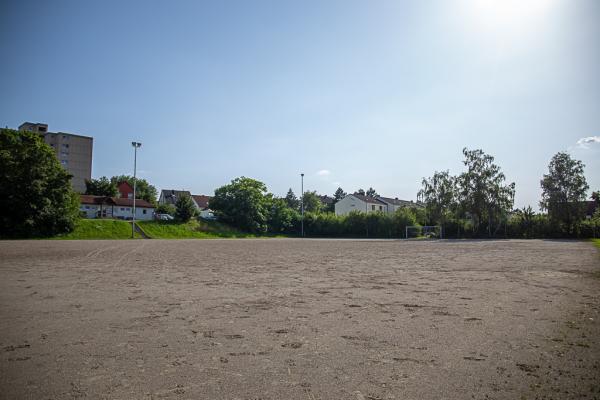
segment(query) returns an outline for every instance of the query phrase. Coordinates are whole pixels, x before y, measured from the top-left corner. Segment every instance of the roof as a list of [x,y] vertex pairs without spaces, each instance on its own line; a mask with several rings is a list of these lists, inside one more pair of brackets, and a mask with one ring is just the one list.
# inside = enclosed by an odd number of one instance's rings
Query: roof
[[212,198],[211,196],[203,195],[192,195],[192,197],[198,206],[198,207],[202,209],[207,208],[209,207],[208,203]]
[[84,195],[80,195],[80,203],[83,204],[101,204],[105,198],[105,196]]
[[332,197],[325,195],[320,195],[318,196],[320,200],[323,204],[329,205],[327,204],[333,204],[335,201],[336,200]]
[[[110,199],[113,201],[115,205],[120,206],[125,206],[132,207],[133,205],[133,200],[134,199],[114,197]],[[142,199],[136,199],[135,202],[135,206],[141,208],[154,208],[154,206],[150,203]]]
[[357,194],[353,194],[351,195],[363,201],[368,203],[383,204],[388,204],[378,198],[374,197]]
[[412,206],[419,205],[412,202],[414,201],[401,200],[397,198],[389,198],[380,196],[377,198],[388,204],[390,204],[400,206]]
[[184,196],[186,195],[191,197],[192,196],[190,192],[189,191],[181,190],[163,189],[160,196],[164,201],[165,203],[172,204],[174,205],[176,202],[178,197]]
[[[80,204],[104,204],[122,206],[133,207],[133,199],[126,198],[112,197],[103,196],[85,195],[80,195]],[[136,199],[135,203],[136,207],[143,208],[155,208],[152,204],[144,200],[140,199]]]

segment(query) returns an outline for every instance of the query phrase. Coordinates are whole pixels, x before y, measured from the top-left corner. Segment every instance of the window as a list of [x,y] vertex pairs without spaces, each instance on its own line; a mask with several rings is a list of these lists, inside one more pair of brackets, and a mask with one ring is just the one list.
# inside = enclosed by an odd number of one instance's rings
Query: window
[[383,207],[381,206],[379,206],[379,210],[382,211],[383,209]]
[[62,144],[62,148],[64,149],[68,149],[69,148],[69,144]]
[[61,165],[66,166],[68,165],[68,160],[62,159],[64,160],[59,161],[61,162]]
[[121,211],[125,211],[125,208],[121,207],[120,209]]
[[68,136],[64,135],[62,135],[62,139],[64,140],[68,140],[69,139]]
[[132,199],[133,197],[133,193],[128,193],[127,196],[128,199]]
[[69,153],[66,151],[61,151],[60,154],[61,157],[68,157]]
[[145,209],[143,209],[142,213],[145,214],[147,213],[147,210]]
[[86,205],[85,208],[86,209],[88,209],[89,211],[90,207]]
[[375,211],[375,207],[377,206],[373,205],[372,206],[372,211]]

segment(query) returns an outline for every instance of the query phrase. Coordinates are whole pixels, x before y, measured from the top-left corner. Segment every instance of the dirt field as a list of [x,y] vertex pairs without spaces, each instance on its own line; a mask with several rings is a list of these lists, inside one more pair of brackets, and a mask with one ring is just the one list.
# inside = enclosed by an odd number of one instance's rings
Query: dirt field
[[42,241],[0,242],[0,398],[5,399],[309,399],[471,399],[600,398],[600,254],[590,243],[561,241],[430,241],[269,240],[123,241]]

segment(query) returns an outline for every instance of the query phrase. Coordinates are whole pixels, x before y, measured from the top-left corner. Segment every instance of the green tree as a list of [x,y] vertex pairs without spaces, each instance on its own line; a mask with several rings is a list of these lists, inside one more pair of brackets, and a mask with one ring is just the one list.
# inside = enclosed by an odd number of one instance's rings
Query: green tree
[[344,198],[347,194],[343,190],[341,187],[337,187],[339,188],[335,191],[333,198],[334,196],[334,201],[337,202]]
[[530,238],[534,237],[534,231],[536,218],[536,214],[531,207],[532,206],[528,206],[518,210],[515,212],[515,216],[519,224],[519,236],[522,236],[526,238]]
[[287,193],[285,198],[284,199],[288,207],[295,210],[299,209],[300,205],[300,202],[291,188],[290,188]]
[[288,206],[286,199],[272,198],[270,202],[269,209],[270,209],[268,221],[268,230],[273,233],[284,233],[292,231],[295,221],[299,218],[298,213],[296,210]]
[[139,178],[134,179],[132,176],[126,175],[120,175],[111,177],[111,182],[115,185],[123,181],[125,181],[133,187],[134,185],[134,181],[137,181],[136,186],[136,198],[145,200],[155,205],[157,200],[158,193],[156,188],[147,181],[145,179]]
[[30,132],[22,132],[9,129],[0,129],[0,194],[0,237],[19,237],[48,236],[72,231],[78,215],[79,197],[72,189],[70,182],[71,177],[59,163],[52,148],[46,144],[40,135]]
[[396,237],[405,237],[406,227],[409,226],[418,226],[417,216],[415,214],[415,209],[408,207],[402,207],[397,209],[393,216],[393,221],[395,233]]
[[190,195],[184,194],[177,198],[175,205],[175,216],[178,220],[183,222],[187,222],[195,216],[196,212],[196,208],[192,199]]
[[98,179],[85,180],[86,189],[85,194],[90,195],[102,196],[115,197],[118,195],[118,189],[116,184],[110,181],[107,177],[104,176]]
[[564,152],[558,152],[550,161],[548,174],[545,174],[540,182],[542,190],[542,198],[540,204],[541,210],[547,210],[550,219],[554,224],[558,224],[565,234],[573,234],[576,224],[583,219],[585,208],[586,193],[589,187],[584,176],[584,165],[581,161],[572,159],[568,153]]
[[242,177],[232,180],[230,184],[221,187],[215,190],[215,194],[211,201],[211,208],[220,219],[225,222],[244,230],[252,232],[265,232],[267,228],[267,224],[270,212],[270,198],[266,193],[266,187],[264,183],[250,178]]
[[168,214],[172,216],[174,216],[176,212],[176,208],[174,205],[170,204],[161,204],[156,207],[155,212],[158,214]]
[[514,201],[515,183],[505,184],[506,178],[498,165],[494,164],[494,157],[485,153],[481,150],[469,150],[465,147],[462,152],[465,157],[464,164],[468,169],[458,177],[458,194],[462,209],[469,213],[472,219],[474,232],[480,233],[482,227],[487,227],[488,236],[492,236],[492,227],[498,230],[502,221],[506,219],[509,212],[512,208]]
[[304,193],[303,197],[304,211],[307,212],[312,212],[316,213],[322,210],[323,204],[321,200],[315,191],[308,191]]
[[366,196],[372,197],[376,197],[380,195],[376,192],[376,190],[371,187],[366,191]]
[[425,205],[430,223],[442,225],[442,230],[445,224],[452,215],[452,211],[454,207],[456,190],[455,185],[455,178],[449,175],[449,171],[436,172],[431,178],[422,178],[422,188],[417,195]]
[[364,196],[366,195],[365,191],[361,188],[360,188],[353,194],[356,194]]

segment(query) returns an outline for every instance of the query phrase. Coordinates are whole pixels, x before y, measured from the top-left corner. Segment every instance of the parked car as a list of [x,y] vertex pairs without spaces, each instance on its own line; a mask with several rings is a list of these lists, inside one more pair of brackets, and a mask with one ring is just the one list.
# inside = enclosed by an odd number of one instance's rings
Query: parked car
[[155,219],[157,220],[166,221],[170,221],[174,220],[174,217],[168,214],[155,214]]

